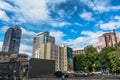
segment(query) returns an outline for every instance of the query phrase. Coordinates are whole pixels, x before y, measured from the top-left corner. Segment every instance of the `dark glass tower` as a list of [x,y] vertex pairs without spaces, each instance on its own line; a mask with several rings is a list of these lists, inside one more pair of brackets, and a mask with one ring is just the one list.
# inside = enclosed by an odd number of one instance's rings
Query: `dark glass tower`
[[18,54],[19,52],[20,45],[21,35],[22,30],[21,30],[19,26],[16,25],[11,28],[7,29],[6,34],[5,32],[4,42],[2,47],[2,51],[7,52],[14,54]]

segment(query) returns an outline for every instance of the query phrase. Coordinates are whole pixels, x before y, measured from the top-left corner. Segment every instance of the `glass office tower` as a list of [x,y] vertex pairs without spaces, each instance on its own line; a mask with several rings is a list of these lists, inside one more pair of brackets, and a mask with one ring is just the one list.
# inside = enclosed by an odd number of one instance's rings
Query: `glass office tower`
[[7,52],[14,54],[18,54],[19,52],[20,45],[21,35],[22,30],[21,30],[19,26],[16,25],[11,28],[8,28],[5,34],[4,40],[2,48],[2,51]]

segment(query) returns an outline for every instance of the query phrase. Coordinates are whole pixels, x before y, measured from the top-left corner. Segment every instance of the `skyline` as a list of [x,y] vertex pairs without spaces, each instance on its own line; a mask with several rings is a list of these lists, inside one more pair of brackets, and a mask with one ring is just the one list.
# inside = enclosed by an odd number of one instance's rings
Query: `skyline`
[[112,31],[112,29],[116,29],[117,34],[120,36],[120,4],[119,0],[71,0],[23,0],[15,0],[17,1],[11,0],[0,0],[0,50],[1,50],[4,39],[5,31],[10,27],[17,25],[22,29],[22,36],[20,48],[20,53],[25,53],[29,55],[30,57],[32,54],[32,43],[34,35],[39,33],[42,32],[49,31],[51,36],[54,36],[56,44],[64,44],[69,46],[73,48],[82,48],[86,46],[91,44],[95,46],[98,39],[104,33]]

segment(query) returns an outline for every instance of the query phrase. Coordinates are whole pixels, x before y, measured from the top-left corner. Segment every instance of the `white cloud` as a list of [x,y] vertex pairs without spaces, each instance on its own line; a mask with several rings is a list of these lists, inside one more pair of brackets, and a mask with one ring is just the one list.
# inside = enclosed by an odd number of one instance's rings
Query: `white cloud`
[[9,17],[7,15],[5,11],[1,10],[0,11],[0,20],[2,20],[8,22],[9,21]]
[[66,15],[64,10],[62,10],[64,9],[60,10],[59,9],[58,14],[60,18],[64,18]]
[[66,36],[63,32],[59,31],[50,31],[50,35],[55,37],[56,44],[64,43],[63,42],[63,37]]
[[28,31],[23,28],[21,28],[22,30],[22,36],[28,37],[32,37],[35,36],[36,33],[31,31]]
[[92,13],[90,12],[83,11],[83,13],[78,15],[80,16],[80,17],[85,20],[90,21],[94,21],[94,18],[92,17]]
[[48,8],[47,10],[47,6],[48,0],[30,0],[32,1],[28,0],[17,0],[13,2],[18,6],[19,6],[18,10],[19,12],[24,18],[25,19],[28,21],[34,22],[39,21],[44,21],[49,19],[50,18]]
[[71,25],[71,23],[67,22],[61,22],[61,24],[60,22],[58,26],[64,26]]
[[2,51],[2,48],[3,42],[0,42],[0,51]]
[[22,31],[22,35],[20,47],[20,53],[26,54],[30,57],[32,57],[32,52],[33,46],[32,45],[33,41],[33,37],[34,37],[36,33],[31,31],[29,31],[21,27]]
[[78,33],[76,31],[72,29],[71,32],[76,33]]
[[[48,3],[52,5],[59,4],[63,2],[66,2],[66,0],[52,0],[54,1],[48,0],[15,0],[17,1],[12,0],[12,2],[13,2],[19,7],[16,7],[17,13],[21,19],[19,20],[23,20],[21,21],[26,22],[27,21],[28,22],[39,24],[44,22],[49,23],[52,21],[55,21],[51,18],[49,10],[47,4],[48,6]],[[61,15],[63,14],[61,13],[60,13]]]
[[57,4],[62,3],[67,1],[65,0],[51,0],[53,1],[49,0],[47,0],[51,3]]
[[18,53],[27,54],[30,58],[32,55],[32,46],[26,45],[24,44],[20,44],[20,52]]
[[[20,28],[22,29],[22,31],[21,44],[23,44],[25,46],[32,46],[33,42],[33,37],[34,37],[36,33],[31,31],[25,30],[24,28]],[[30,49],[26,50],[26,51],[30,51],[28,50]],[[26,49],[27,49],[27,48],[26,47]],[[32,51],[32,50],[31,49],[31,51]]]
[[74,23],[74,25],[80,26],[84,26],[80,23]]
[[2,26],[0,29],[0,33],[5,33],[9,27],[7,26]]
[[110,30],[120,28],[120,21],[115,21],[117,22],[113,21],[109,21],[108,23],[102,23],[100,24],[100,28],[104,30]]
[[60,44],[66,44],[64,45],[74,48],[72,49],[77,48],[82,48],[88,45],[94,45],[95,46],[98,41],[98,38],[105,32],[100,31],[96,32],[86,31],[82,31],[81,34],[85,36],[83,37],[79,37],[75,39],[71,39],[63,40],[63,37],[67,36],[62,32],[60,31],[52,31],[51,30],[50,35],[54,36],[57,42],[55,43]]
[[55,21],[50,24],[54,27],[63,27],[71,25],[71,23],[67,22],[55,22]]
[[115,16],[116,21],[117,20],[120,20],[120,16]]
[[68,42],[73,44],[70,45],[74,48],[82,48],[88,45],[94,45],[95,46],[97,41],[98,41],[99,36],[100,36],[104,33],[101,31],[95,32],[87,31],[83,31],[80,33],[84,35],[84,37],[79,37],[74,40],[69,40]]
[[0,9],[5,10],[14,11],[13,7],[8,3],[3,0],[0,0]]
[[87,31],[82,31],[81,34],[82,34],[89,37],[94,38],[101,36],[103,33],[102,31],[95,32]]
[[[13,1],[15,0],[8,1],[14,4],[14,6],[11,4],[3,0],[1,1],[0,2],[0,9],[2,9],[4,11],[9,11],[15,14],[9,15],[11,16],[10,23],[13,24],[18,24],[18,25],[23,23],[27,23],[30,22],[32,24],[39,24],[39,25],[44,23],[46,24],[50,24],[52,22],[56,22],[50,15],[48,4],[48,2],[50,6],[51,5],[55,6],[57,4],[63,3],[67,1],[65,0],[52,0],[54,1],[48,0],[19,0]],[[9,19],[8,17],[7,19],[7,14],[4,13],[6,12],[2,13],[4,15],[1,15],[0,14],[0,19],[2,18],[3,20],[3,16],[6,18],[4,20],[8,21]],[[63,14],[61,10],[60,13],[59,13],[61,17],[65,15]],[[59,25],[58,27],[64,25],[64,23],[59,23],[58,21]],[[33,27],[30,28],[33,29]]]
[[79,1],[86,5],[94,11],[98,11],[101,12],[99,13],[106,12],[113,10],[120,10],[120,6],[112,6],[111,4],[111,0],[92,0],[94,1],[88,0],[81,0]]

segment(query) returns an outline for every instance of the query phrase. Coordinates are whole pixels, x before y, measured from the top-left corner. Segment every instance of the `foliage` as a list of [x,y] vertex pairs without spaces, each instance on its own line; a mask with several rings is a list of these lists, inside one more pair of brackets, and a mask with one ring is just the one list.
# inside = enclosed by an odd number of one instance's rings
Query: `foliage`
[[113,72],[120,71],[120,63],[118,58],[118,54],[115,52],[111,52],[109,55],[110,62],[111,70],[110,68],[111,72]]
[[[112,72],[119,71],[120,71],[120,62],[118,58],[118,53],[116,51],[115,47],[104,47],[100,53],[97,53],[97,52],[96,48],[91,45],[87,46],[84,48],[85,54],[81,54],[77,55],[74,59],[74,64],[75,70],[80,70],[78,71],[82,70],[86,71],[85,70],[93,71],[95,70],[99,70],[103,69],[101,70],[106,70],[106,69]],[[120,45],[119,46],[120,48]]]

